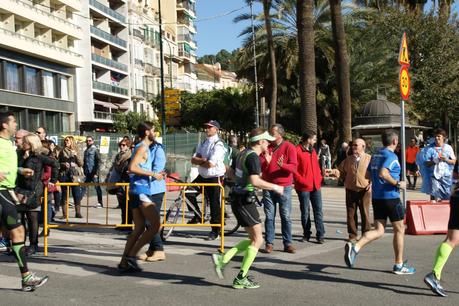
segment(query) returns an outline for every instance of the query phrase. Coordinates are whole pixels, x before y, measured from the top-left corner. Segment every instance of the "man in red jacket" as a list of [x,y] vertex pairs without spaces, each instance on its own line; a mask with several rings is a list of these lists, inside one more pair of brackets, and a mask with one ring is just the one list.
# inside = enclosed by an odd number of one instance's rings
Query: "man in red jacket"
[[262,169],[262,178],[267,181],[284,187],[284,191],[282,195],[277,194],[273,191],[263,190],[263,200],[265,216],[265,235],[266,245],[264,253],[272,253],[275,234],[275,220],[277,204],[279,204],[279,210],[281,218],[281,226],[284,251],[290,253],[295,253],[295,249],[292,244],[292,235],[291,230],[292,226],[291,217],[291,198],[293,179],[293,174],[296,170],[297,164],[297,156],[295,146],[282,138],[285,133],[283,126],[279,124],[273,124],[270,129],[270,133],[275,139],[269,147],[267,152],[261,154],[260,158]]
[[309,211],[309,203],[310,201],[313,209],[314,219],[316,230],[316,236],[317,242],[321,244],[324,243],[324,237],[325,231],[323,221],[321,188],[322,176],[317,154],[314,147],[317,141],[317,137],[315,133],[311,131],[307,131],[302,136],[301,142],[296,148],[297,152],[298,164],[297,170],[294,174],[295,182],[295,189],[299,197],[301,214],[301,219],[303,230],[303,242],[309,241],[312,233],[311,230],[311,223]]

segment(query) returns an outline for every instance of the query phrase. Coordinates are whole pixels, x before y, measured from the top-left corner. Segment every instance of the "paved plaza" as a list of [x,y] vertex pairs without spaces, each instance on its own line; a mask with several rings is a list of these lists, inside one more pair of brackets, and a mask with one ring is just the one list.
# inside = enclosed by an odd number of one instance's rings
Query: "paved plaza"
[[[142,263],[143,273],[120,275],[116,270],[125,242],[125,234],[111,229],[60,229],[51,231],[49,257],[40,254],[29,259],[32,271],[50,276],[49,283],[32,293],[20,292],[20,279],[16,264],[12,257],[0,253],[0,285],[3,305],[225,305],[331,305],[457,305],[459,301],[459,255],[453,253],[443,273],[444,285],[449,295],[448,299],[434,296],[421,279],[431,270],[435,249],[444,236],[406,236],[406,259],[419,270],[415,275],[401,276],[391,273],[393,258],[391,228],[385,237],[364,249],[359,256],[354,269],[346,268],[343,258],[346,235],[344,188],[324,186],[323,190],[326,242],[322,245],[313,242],[305,243],[299,242],[302,233],[298,199],[293,195],[293,231],[297,252],[293,254],[284,253],[280,233],[280,221],[276,227],[277,234],[273,254],[259,254],[250,273],[261,284],[261,288],[250,290],[236,290],[231,287],[232,281],[238,271],[242,257],[238,257],[226,267],[224,280],[219,280],[214,273],[210,254],[217,251],[219,241],[205,241],[207,229],[179,229],[167,240],[166,247],[167,261],[154,263]],[[105,223],[105,210],[90,207],[90,222]],[[245,236],[241,229],[237,234],[225,237],[226,247],[230,247]],[[120,209],[115,209],[114,197],[108,210],[111,219],[119,220]],[[418,191],[408,191],[408,199],[427,199]],[[86,215],[86,206],[82,212]]]

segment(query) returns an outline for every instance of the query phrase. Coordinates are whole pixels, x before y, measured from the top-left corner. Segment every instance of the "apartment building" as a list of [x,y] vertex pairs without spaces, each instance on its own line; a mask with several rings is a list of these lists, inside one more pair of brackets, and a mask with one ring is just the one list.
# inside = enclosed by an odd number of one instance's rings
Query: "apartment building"
[[14,113],[18,120],[19,128],[33,130],[40,126],[45,126],[50,133],[75,130],[75,120],[77,95],[75,90],[76,84],[76,69],[84,65],[84,59],[77,43],[84,37],[80,25],[82,6],[81,1],[69,0],[0,0],[0,109]]
[[240,81],[237,77],[236,73],[229,71],[221,69],[220,63],[213,64],[198,64],[194,65],[197,77],[196,84],[196,88],[198,91],[201,90],[209,91],[210,90],[232,88],[242,88],[246,84],[245,80]]
[[125,0],[81,0],[84,11],[88,17],[84,20],[83,29],[84,38],[80,47],[85,50],[84,54],[86,65],[77,71],[78,87],[78,123],[80,131],[112,131],[114,114],[127,111],[131,108],[129,88],[129,65],[127,16],[128,6]]

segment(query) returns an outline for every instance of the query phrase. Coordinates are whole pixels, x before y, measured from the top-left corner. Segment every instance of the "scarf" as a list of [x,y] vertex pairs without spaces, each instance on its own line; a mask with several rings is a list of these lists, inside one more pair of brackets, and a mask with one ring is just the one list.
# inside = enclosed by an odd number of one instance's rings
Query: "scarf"
[[117,154],[115,158],[114,165],[115,170],[119,173],[122,173],[124,169],[125,165],[125,162],[131,158],[131,150],[128,149],[124,151],[121,151]]

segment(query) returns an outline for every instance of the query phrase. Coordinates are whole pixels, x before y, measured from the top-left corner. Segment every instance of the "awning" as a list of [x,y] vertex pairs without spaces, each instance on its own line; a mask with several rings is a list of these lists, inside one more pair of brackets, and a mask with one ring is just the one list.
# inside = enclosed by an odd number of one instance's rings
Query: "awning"
[[124,110],[128,110],[130,105],[128,104],[130,104],[128,100],[127,102],[121,104],[117,104],[118,108]]
[[118,107],[117,105],[112,103],[103,101],[95,100],[94,99],[94,104],[104,106],[102,107],[109,108],[113,108],[117,109]]

